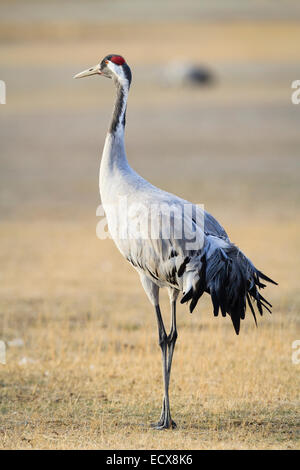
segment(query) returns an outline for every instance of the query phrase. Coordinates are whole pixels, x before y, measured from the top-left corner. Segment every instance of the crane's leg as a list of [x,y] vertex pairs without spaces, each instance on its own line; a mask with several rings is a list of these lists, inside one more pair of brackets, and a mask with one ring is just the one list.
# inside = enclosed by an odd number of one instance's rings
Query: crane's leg
[[155,308],[158,327],[159,343],[162,353],[163,370],[164,392],[164,396],[162,410],[160,420],[152,426],[156,429],[175,428],[176,424],[171,418],[169,398],[169,386],[171,369],[173,354],[177,337],[176,322],[176,299],[171,301],[172,313],[172,320],[170,334],[167,336],[164,325],[159,306],[158,304]]
[[169,392],[168,394],[172,360],[173,354],[177,337],[176,322],[176,302],[179,292],[172,288],[168,289],[170,298],[172,315],[171,320],[171,328],[169,336],[167,336],[160,310],[159,303],[159,287],[151,281],[148,277],[143,274],[140,274],[141,282],[150,301],[155,308],[158,327],[159,343],[162,353],[163,370],[164,390],[164,396],[162,410],[160,419],[158,423],[151,425],[156,429],[175,428],[176,426],[175,422],[171,419],[169,399]]

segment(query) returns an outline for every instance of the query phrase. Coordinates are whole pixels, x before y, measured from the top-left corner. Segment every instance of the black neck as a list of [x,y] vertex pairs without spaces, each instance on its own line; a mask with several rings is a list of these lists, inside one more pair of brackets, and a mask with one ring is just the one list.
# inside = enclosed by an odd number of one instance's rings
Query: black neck
[[125,83],[121,83],[121,82],[117,80],[115,81],[117,92],[117,94],[112,118],[109,129],[109,133],[114,134],[116,133],[117,129],[121,128],[123,130],[125,126],[126,120],[126,108],[128,93],[129,86]]

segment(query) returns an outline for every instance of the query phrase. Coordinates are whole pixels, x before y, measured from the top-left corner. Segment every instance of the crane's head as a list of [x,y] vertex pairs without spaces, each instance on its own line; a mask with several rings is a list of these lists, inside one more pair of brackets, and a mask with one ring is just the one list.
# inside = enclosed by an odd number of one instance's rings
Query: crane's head
[[96,74],[111,78],[117,81],[122,82],[127,81],[129,86],[131,81],[131,72],[129,67],[122,56],[115,54],[110,54],[105,57],[100,63],[74,76],[73,78],[81,78]]

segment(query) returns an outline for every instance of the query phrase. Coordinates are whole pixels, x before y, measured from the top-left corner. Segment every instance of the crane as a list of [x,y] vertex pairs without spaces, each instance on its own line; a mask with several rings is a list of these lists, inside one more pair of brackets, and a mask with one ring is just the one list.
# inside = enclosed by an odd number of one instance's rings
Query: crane
[[[101,201],[105,212],[110,233],[117,247],[121,253],[138,272],[143,287],[155,310],[158,329],[158,339],[162,355],[164,393],[160,420],[152,426],[156,429],[176,428],[176,424],[171,417],[169,394],[169,386],[173,354],[177,337],[176,318],[176,304],[178,297],[182,292],[181,304],[189,302],[189,310],[193,311],[204,292],[208,293],[211,297],[214,315],[217,316],[220,310],[223,317],[230,316],[235,332],[239,335],[240,321],[244,319],[247,303],[256,323],[255,306],[262,316],[264,308],[270,312],[271,305],[259,291],[267,285],[263,281],[278,284],[258,270],[246,256],[230,240],[226,232],[216,219],[201,207],[155,187],[134,171],[129,164],[126,156],[124,140],[125,121],[127,102],[132,77],[130,68],[123,57],[117,54],[109,54],[98,64],[74,76],[80,78],[98,74],[113,80],[116,88],[116,99],[104,146],[100,168],[99,180]],[[171,325],[169,335],[166,331],[159,304],[159,292],[162,287],[167,287],[170,301]]]

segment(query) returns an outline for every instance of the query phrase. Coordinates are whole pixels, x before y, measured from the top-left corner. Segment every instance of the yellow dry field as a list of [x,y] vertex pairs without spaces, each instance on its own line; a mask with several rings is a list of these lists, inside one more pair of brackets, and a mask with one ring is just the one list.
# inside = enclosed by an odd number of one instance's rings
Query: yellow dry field
[[[240,335],[235,336],[229,319],[212,318],[210,303],[202,301],[193,316],[184,308],[179,306],[178,319],[179,337],[175,352],[171,383],[171,402],[173,415],[179,425],[175,431],[154,431],[148,426],[159,417],[162,393],[161,367],[154,312],[146,299],[135,273],[119,255],[111,241],[99,242],[93,234],[93,226],[83,219],[80,223],[56,223],[4,224],[1,229],[2,251],[1,264],[6,268],[1,290],[7,300],[1,302],[2,326],[6,339],[24,338],[25,346],[7,349],[7,365],[1,369],[1,448],[173,449],[217,449],[296,448],[299,404],[299,366],[291,364],[292,342],[297,338],[296,332],[299,303],[286,287],[280,286],[280,293],[273,288],[268,293],[275,305],[274,315],[259,319],[259,329],[255,328],[251,317],[244,321]],[[291,256],[287,266],[282,266],[277,257],[284,231],[278,227],[271,243],[265,240],[256,247],[256,231],[236,226],[236,232],[264,267],[284,284],[285,273],[290,277],[291,284],[295,282],[289,270],[294,262]],[[290,250],[296,250],[299,225],[289,228]],[[168,310],[168,303],[163,296],[162,308],[165,314]],[[275,228],[269,225],[259,228],[267,233]]]
[[[0,53],[1,77],[7,83],[7,104],[0,109],[1,170],[0,175],[1,213],[0,236],[0,339],[6,343],[6,365],[0,364],[0,449],[299,449],[299,355],[291,345],[300,338],[299,251],[299,129],[300,107],[291,104],[291,81],[298,78],[300,28],[297,21],[252,21],[168,22],[148,23],[144,26],[108,23],[88,29],[77,22],[33,24],[17,17],[2,21]],[[209,297],[205,295],[191,316],[186,306],[178,305],[178,340],[175,349],[170,388],[171,410],[178,429],[157,432],[149,427],[160,415],[162,396],[161,352],[158,346],[156,318],[133,269],[121,256],[111,240],[97,240],[98,172],[101,151],[113,100],[112,82],[102,80],[71,81],[71,76],[113,51],[124,53],[133,69],[134,77],[128,109],[127,151],[131,165],[152,183],[201,204],[223,224],[230,236],[261,270],[280,283],[269,287],[264,294],[273,305],[273,313],[258,318],[258,329],[249,314],[242,324],[240,335],[236,337],[229,318],[214,318]],[[212,87],[198,89],[167,87],[159,83],[160,69],[172,56],[172,46],[179,57],[206,63],[217,77]],[[166,293],[162,291],[161,308],[168,326],[169,308]]]

